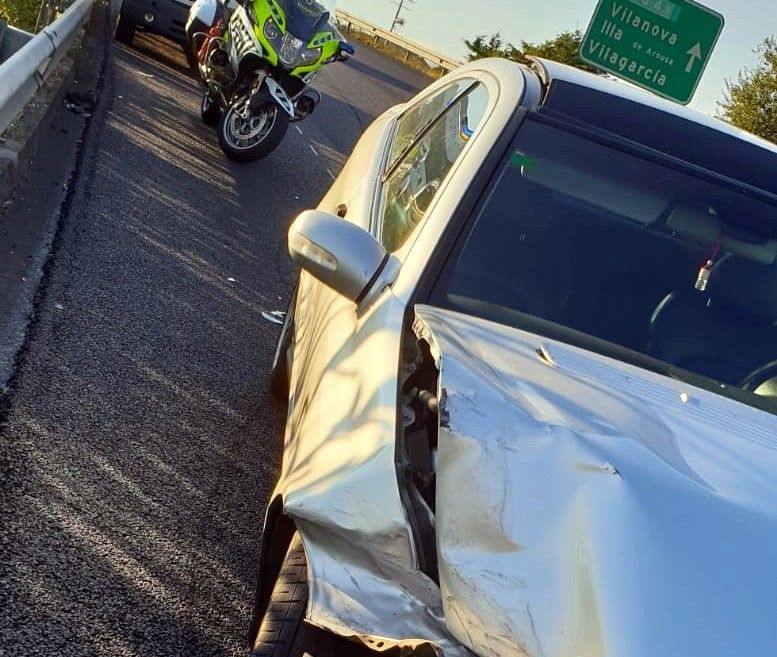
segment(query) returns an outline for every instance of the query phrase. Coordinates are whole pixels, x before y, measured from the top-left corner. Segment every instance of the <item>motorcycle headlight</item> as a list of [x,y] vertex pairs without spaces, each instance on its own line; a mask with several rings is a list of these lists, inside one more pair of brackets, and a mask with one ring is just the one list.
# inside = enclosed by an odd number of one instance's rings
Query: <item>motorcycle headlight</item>
[[268,18],[264,25],[264,30],[263,28],[264,35],[269,41],[273,42],[277,40],[281,37],[281,31],[275,23],[272,18]]
[[305,50],[301,53],[300,62],[303,64],[311,64],[319,59],[321,55],[322,50],[319,46],[319,48],[309,48]]
[[282,63],[288,66],[294,65],[299,59],[301,52],[305,46],[305,44],[302,40],[298,39],[289,33],[284,35],[278,54]]

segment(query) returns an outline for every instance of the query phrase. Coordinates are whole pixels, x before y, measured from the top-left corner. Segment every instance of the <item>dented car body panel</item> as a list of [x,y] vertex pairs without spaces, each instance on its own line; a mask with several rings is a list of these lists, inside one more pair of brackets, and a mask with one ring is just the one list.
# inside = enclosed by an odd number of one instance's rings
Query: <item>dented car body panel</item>
[[652,657],[656,655],[772,655],[777,644],[777,629],[771,621],[777,613],[777,562],[773,558],[777,535],[777,417],[656,374],[526,332],[444,310],[416,307],[416,329],[439,359],[444,409],[441,413],[437,483],[437,537],[442,595],[448,628],[477,654]]
[[[296,361],[291,382],[291,400],[282,473],[277,492],[284,500],[284,513],[293,519],[305,543],[311,587],[308,614],[311,622],[346,636],[357,635],[375,643],[411,645],[431,639],[450,648],[454,645],[442,619],[442,608],[436,584],[417,572],[412,538],[397,484],[395,457],[397,366],[402,315],[395,298],[387,290],[364,318],[357,318],[352,305],[329,290],[311,286],[304,275],[299,285],[295,353],[307,355],[304,360]],[[305,312],[315,293],[332,296],[315,303],[321,314]],[[369,377],[357,375],[364,362],[374,363]],[[325,340],[316,327],[329,325]],[[318,338],[314,350],[307,341]]]

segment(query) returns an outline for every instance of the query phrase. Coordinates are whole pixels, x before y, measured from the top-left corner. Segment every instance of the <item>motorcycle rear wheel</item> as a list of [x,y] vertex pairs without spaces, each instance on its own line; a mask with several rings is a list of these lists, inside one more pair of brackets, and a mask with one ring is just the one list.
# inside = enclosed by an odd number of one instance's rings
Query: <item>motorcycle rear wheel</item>
[[251,162],[265,157],[277,148],[285,135],[289,124],[289,116],[277,105],[269,101],[250,113],[248,120],[239,114],[245,103],[244,99],[232,104],[224,113],[219,124],[218,135],[221,148],[229,158],[239,162]]

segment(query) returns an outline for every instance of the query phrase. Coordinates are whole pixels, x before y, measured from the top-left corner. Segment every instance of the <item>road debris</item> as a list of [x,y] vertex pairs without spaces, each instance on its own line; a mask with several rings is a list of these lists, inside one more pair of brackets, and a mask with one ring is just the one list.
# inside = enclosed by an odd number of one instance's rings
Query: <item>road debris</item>
[[265,320],[271,323],[282,325],[284,321],[286,313],[285,311],[276,311],[278,310],[269,312],[264,311],[260,314]]
[[97,102],[97,98],[94,92],[85,93],[75,92],[68,92],[65,96],[65,105],[68,110],[77,114],[83,114],[89,116],[96,106]]

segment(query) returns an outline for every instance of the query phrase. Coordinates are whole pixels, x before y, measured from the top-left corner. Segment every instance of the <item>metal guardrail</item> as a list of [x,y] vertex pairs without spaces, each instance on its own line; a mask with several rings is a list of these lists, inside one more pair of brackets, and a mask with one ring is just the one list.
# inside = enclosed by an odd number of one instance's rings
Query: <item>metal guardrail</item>
[[4,131],[15,117],[25,106],[43,84],[45,80],[68,49],[83,24],[89,16],[94,0],[77,0],[60,17],[33,37],[20,49],[0,65],[0,134]]
[[445,70],[450,71],[461,66],[461,62],[435,52],[417,43],[392,32],[379,27],[372,23],[349,13],[338,9],[336,13],[337,19],[350,29],[354,28],[394,45],[407,52],[422,58]]

